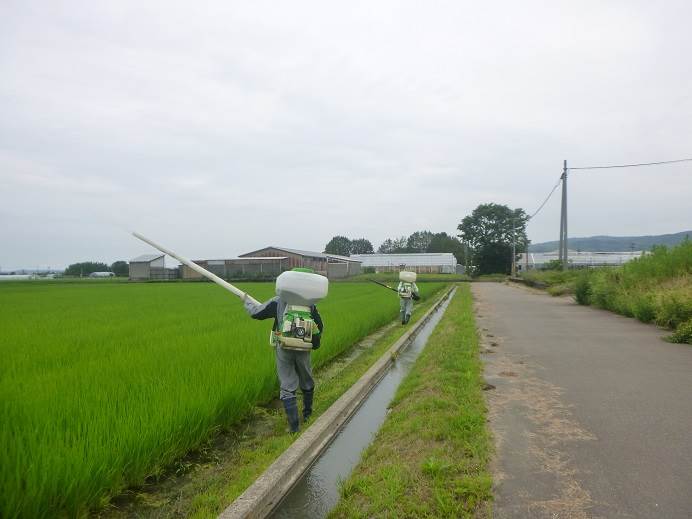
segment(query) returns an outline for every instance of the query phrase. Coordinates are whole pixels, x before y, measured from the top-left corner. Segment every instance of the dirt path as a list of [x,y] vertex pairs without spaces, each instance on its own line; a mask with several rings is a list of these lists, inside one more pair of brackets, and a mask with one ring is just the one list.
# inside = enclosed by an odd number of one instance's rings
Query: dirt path
[[496,518],[689,518],[692,514],[692,346],[671,344],[660,340],[664,333],[651,326],[607,312],[577,305],[567,298],[554,298],[541,293],[500,284],[473,284],[478,324],[483,340],[486,381],[496,388],[487,392],[491,427],[495,436],[497,452],[494,464]]

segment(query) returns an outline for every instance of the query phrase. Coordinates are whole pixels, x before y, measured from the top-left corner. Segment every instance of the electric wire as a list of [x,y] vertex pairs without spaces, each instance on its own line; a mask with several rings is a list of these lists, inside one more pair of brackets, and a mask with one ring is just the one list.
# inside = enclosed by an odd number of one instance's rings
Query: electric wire
[[569,170],[583,170],[600,169],[623,168],[632,167],[647,166],[669,164],[685,162],[692,162],[692,158],[685,158],[681,159],[655,162],[614,165],[595,166],[579,167],[572,167],[566,168]]
[[562,181],[562,177],[560,177],[557,182],[552,189],[548,195],[535,212],[529,216],[528,215],[527,221],[530,220],[536,216],[543,208],[552,196],[555,191]]

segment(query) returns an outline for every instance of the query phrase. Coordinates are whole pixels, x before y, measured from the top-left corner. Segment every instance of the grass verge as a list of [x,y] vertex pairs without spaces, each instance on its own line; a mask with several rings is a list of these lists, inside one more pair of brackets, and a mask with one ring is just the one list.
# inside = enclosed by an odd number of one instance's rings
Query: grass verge
[[486,407],[482,392],[482,368],[478,354],[478,340],[472,309],[472,299],[468,285],[461,285],[418,360],[400,387],[391,405],[391,411],[373,443],[364,453],[362,460],[341,488],[342,498],[330,518],[363,518],[384,517],[409,518],[480,517],[489,516],[492,481],[488,466],[491,452],[491,438],[486,425]]
[[[171,517],[214,518],[250,485],[296,438],[286,434],[286,421],[282,409],[271,407],[256,407],[251,417],[237,426],[222,430],[198,451],[171,467],[165,477],[144,486],[131,489],[108,506],[93,515],[110,519],[129,517],[167,518]],[[320,415],[363,375],[369,368],[410,326],[399,326],[387,326],[386,331],[376,341],[342,369],[339,369],[340,357],[316,371],[315,418]],[[440,284],[424,301],[416,305],[412,319],[415,324],[449,286]]]

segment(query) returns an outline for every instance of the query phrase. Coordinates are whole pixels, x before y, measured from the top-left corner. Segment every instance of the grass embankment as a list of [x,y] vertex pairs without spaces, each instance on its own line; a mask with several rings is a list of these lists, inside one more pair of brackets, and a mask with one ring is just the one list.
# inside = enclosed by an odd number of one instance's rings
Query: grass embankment
[[430,338],[426,347],[399,389],[391,405],[391,411],[375,439],[350,477],[343,483],[341,491],[342,499],[330,517],[339,518],[405,517],[410,518],[433,517],[437,518],[480,517],[489,515],[492,482],[488,467],[491,450],[491,439],[486,426],[486,407],[482,393],[482,368],[478,355],[478,341],[472,309],[472,301],[469,287],[462,284]]
[[[269,323],[249,320],[238,300],[211,284],[181,283],[164,284],[7,282],[0,285],[0,420],[0,518],[79,516],[130,485],[140,484],[213,435],[218,428],[234,424],[253,411],[255,404],[268,401],[277,390],[273,353],[268,344]],[[319,305],[326,327],[323,347],[314,354],[314,364],[320,367],[364,336],[394,319],[398,313],[398,298],[371,284],[333,285],[328,298]],[[262,301],[272,296],[272,284],[245,284],[245,289]],[[428,284],[421,290],[426,298],[442,285]]]
[[603,268],[563,272],[548,271],[529,273],[529,279],[545,281],[549,286],[548,290],[555,295],[563,293],[572,293],[578,303],[595,306],[646,322],[651,322],[674,331],[669,339],[675,342],[692,343],[692,241],[686,240],[674,248],[656,247],[652,253],[615,268]]
[[557,296],[574,293],[574,284],[581,271],[576,270],[532,270],[521,274],[521,278],[525,280],[526,284],[537,288],[546,289],[552,296]]

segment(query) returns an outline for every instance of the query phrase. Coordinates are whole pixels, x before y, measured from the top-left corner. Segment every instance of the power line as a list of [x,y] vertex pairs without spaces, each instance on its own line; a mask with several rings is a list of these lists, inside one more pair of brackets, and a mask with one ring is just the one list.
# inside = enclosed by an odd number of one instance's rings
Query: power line
[[553,194],[562,181],[562,178],[560,178],[557,183],[553,187],[548,195],[542,203],[534,213],[528,217],[528,221],[534,217],[541,211]]
[[598,166],[578,167],[573,167],[567,168],[570,170],[583,170],[600,169],[623,168],[632,167],[647,166],[667,164],[686,162],[692,162],[692,158],[686,158],[682,159],[644,163],[640,163],[617,165]]

